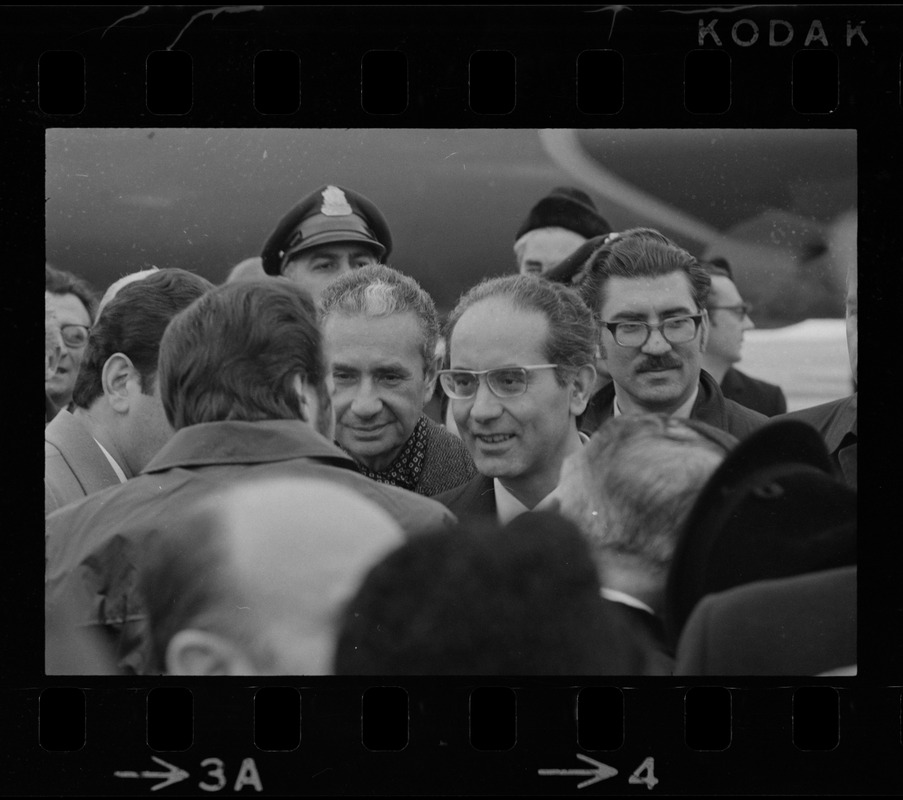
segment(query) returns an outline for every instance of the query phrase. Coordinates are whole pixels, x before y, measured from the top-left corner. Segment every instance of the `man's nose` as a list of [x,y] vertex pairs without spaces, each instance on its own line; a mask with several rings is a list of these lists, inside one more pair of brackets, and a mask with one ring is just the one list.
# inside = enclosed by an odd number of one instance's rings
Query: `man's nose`
[[382,402],[372,381],[368,380],[362,380],[358,386],[351,405],[352,412],[359,417],[371,417],[378,413],[381,409]]
[[645,353],[653,355],[662,354],[671,350],[672,346],[664,336],[660,328],[650,329],[650,334],[647,340],[641,349]]
[[747,330],[752,329],[756,327],[754,322],[748,314],[744,314],[742,322],[742,329]]
[[486,421],[497,417],[501,414],[503,407],[500,399],[493,394],[486,382],[485,376],[482,376],[478,384],[476,392],[473,399],[470,411],[470,416],[476,421]]

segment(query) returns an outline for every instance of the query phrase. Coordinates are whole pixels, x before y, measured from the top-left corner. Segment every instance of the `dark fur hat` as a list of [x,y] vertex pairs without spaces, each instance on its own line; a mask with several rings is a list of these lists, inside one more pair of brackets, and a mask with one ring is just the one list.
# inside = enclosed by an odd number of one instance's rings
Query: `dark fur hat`
[[598,212],[591,198],[582,190],[572,187],[556,187],[550,193],[535,204],[515,235],[515,242],[532,229],[548,227],[561,227],[575,232],[587,238],[603,235],[611,231],[611,226]]
[[760,580],[774,579],[856,564],[857,493],[833,477],[827,448],[815,429],[799,420],[774,420],[742,441],[724,460],[699,495],[679,537],[667,582],[665,619],[669,637],[675,643],[695,604],[705,595]]

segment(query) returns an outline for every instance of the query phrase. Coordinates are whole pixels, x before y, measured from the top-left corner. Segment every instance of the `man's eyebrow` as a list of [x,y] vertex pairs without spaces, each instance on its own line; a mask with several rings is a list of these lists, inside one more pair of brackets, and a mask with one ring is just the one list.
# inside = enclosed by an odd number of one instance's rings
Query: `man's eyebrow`
[[356,367],[339,362],[333,362],[329,368],[334,371],[339,370],[347,372],[357,373],[360,371]]
[[[700,312],[683,306],[660,309],[656,315],[661,319],[672,316],[679,315],[693,315]],[[626,310],[613,315],[612,320],[639,321],[646,321],[650,314],[643,312]]]
[[374,374],[397,373],[409,374],[409,371],[405,365],[401,363],[389,364],[382,364],[376,367],[372,370]]

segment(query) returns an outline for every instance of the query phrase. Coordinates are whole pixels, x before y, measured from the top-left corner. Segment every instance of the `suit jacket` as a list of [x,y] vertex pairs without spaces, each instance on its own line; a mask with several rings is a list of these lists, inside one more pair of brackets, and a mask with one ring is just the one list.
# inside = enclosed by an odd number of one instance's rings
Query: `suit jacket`
[[787,417],[804,421],[816,428],[825,440],[837,477],[852,487],[857,489],[858,396],[858,392],[848,397],[789,413]]
[[772,417],[787,412],[787,404],[785,396],[781,388],[774,384],[750,376],[732,367],[726,371],[720,385],[723,396],[768,417]]
[[45,473],[44,477],[45,515],[69,503],[111,486],[118,486],[120,481],[105,455],[86,427],[68,411],[63,409],[45,426]]
[[150,661],[145,614],[138,584],[150,545],[160,532],[179,523],[182,514],[199,500],[242,478],[276,476],[317,477],[350,487],[382,507],[408,535],[455,522],[445,506],[421,495],[370,480],[357,472],[350,457],[303,422],[286,419],[256,422],[222,421],[194,425],[178,430],[139,475],[118,486],[94,494],[53,513],[46,520],[45,614],[49,619],[63,604],[75,609],[77,623],[109,635],[120,669],[145,675],[162,669]]
[[[732,400],[725,398],[714,378],[706,371],[700,370],[699,391],[690,414],[690,417],[730,433],[738,439],[743,439],[768,421],[767,417]],[[613,403],[615,395],[615,389],[613,381],[602,388],[591,399],[584,414],[578,420],[578,428],[589,436],[613,415]]]
[[445,505],[460,521],[479,518],[484,519],[488,517],[495,521],[497,509],[494,490],[493,478],[478,474],[467,482],[450,490],[435,495],[433,499]]
[[668,646],[662,621],[656,616],[642,609],[620,602],[604,598],[602,600],[609,612],[619,620],[619,624],[625,629],[625,634],[634,640],[644,655],[644,665],[641,674],[655,676],[670,675],[674,674],[675,662],[673,650]]
[[756,582],[704,597],[692,612],[678,642],[676,675],[814,675],[857,663],[857,571],[855,565],[842,568],[774,580]]

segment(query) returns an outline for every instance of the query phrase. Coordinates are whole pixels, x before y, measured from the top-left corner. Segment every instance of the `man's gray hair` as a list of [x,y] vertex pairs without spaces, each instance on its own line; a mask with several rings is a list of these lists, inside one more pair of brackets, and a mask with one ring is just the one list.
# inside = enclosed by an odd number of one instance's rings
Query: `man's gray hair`
[[706,426],[661,414],[614,417],[599,428],[582,450],[572,457],[574,469],[561,493],[562,513],[577,523],[587,537],[594,552],[603,557],[608,552],[631,556],[655,571],[666,570],[672,558],[678,534],[700,491],[723,459],[732,442],[719,431],[717,435],[704,432]]
[[438,315],[432,298],[414,279],[382,264],[373,264],[347,273],[328,286],[321,295],[319,302],[320,319],[322,323],[331,315],[382,317],[409,312],[415,313],[422,333],[421,348],[425,369],[429,370],[434,360],[440,327]]

